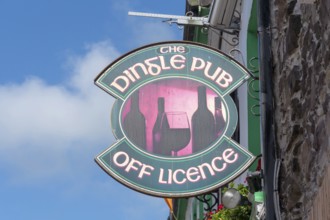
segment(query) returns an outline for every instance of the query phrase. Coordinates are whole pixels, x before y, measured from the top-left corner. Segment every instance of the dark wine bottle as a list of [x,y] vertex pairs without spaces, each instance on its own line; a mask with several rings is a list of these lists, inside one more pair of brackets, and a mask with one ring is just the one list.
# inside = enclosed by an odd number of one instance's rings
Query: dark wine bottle
[[215,105],[215,126],[216,138],[220,136],[223,132],[225,127],[225,121],[223,117],[222,107],[221,105],[221,101],[220,97],[215,97],[214,101]]
[[200,151],[208,147],[215,139],[215,122],[214,117],[211,111],[208,109],[207,104],[206,88],[205,86],[202,86],[198,87],[198,107],[197,109],[192,116],[192,149],[193,153],[199,152]]
[[132,94],[131,98],[131,102],[130,111],[129,111],[124,119],[123,123],[123,127],[126,135],[129,140],[142,149],[146,149],[146,123],[144,115],[141,112],[139,106],[139,91],[137,91]]
[[169,126],[165,112],[165,102],[163,97],[159,97],[158,100],[158,112],[156,120],[152,131],[153,143],[153,152],[156,154],[171,156],[171,150],[168,145],[166,147],[166,142],[167,134],[169,130]]

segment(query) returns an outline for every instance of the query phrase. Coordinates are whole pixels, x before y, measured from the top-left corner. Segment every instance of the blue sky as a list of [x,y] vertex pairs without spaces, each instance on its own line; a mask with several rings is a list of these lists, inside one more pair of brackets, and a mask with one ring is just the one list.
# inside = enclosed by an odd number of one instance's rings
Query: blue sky
[[162,199],[144,195],[126,188],[107,175],[94,161],[94,157],[114,142],[109,120],[113,98],[94,85],[93,80],[102,69],[119,56],[133,49],[150,43],[168,40],[182,40],[182,31],[175,25],[170,26],[158,19],[127,16],[127,11],[134,11],[184,15],[185,1],[169,0],[137,1],[85,0],[77,1],[51,0],[47,1],[37,0],[0,0],[0,6],[0,219],[9,220],[37,220],[133,219],[137,220],[156,219],[166,219],[169,211],[165,203]]

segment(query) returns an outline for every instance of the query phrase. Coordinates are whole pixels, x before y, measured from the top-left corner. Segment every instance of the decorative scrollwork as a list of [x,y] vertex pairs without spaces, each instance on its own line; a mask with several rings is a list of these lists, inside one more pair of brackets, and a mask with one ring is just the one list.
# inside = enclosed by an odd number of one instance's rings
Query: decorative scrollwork
[[241,14],[238,10],[234,10],[234,17],[238,19],[236,20],[239,20],[240,22],[241,18]]
[[241,17],[241,15],[239,11],[235,10],[231,21],[231,28],[234,29],[240,29]]
[[[260,102],[259,93],[259,79],[258,72],[259,74],[258,61],[258,57],[254,57],[249,60],[249,72],[253,75],[252,80],[249,81],[248,86],[248,92],[249,96],[255,100],[259,103]],[[260,104],[256,104],[252,106],[251,107],[250,112],[251,110],[252,115],[256,116],[260,116]]]
[[257,73],[259,72],[258,63],[255,65],[254,62],[258,62],[258,57],[254,57],[250,59],[249,62],[249,71],[253,73]]
[[[257,116],[259,117],[260,115],[260,104],[255,104],[257,105],[253,105],[250,110],[251,110],[252,115]],[[255,110],[256,109],[258,110]]]
[[[251,77],[251,78],[248,82],[248,95],[259,103],[260,102],[259,93],[259,75],[258,77],[259,70],[257,65],[258,58],[254,57],[249,60],[249,68],[250,66],[248,73]],[[241,51],[237,48],[234,48],[229,51],[229,55],[234,58],[235,58],[241,62],[246,67],[245,63],[244,58]],[[251,106],[250,110],[253,116],[260,116],[260,104],[256,104],[252,106]],[[239,59],[238,57],[235,53],[239,54]]]
[[231,40],[231,42],[225,38],[222,37],[222,41],[223,40],[230,45],[234,47],[238,45],[239,43],[239,38],[235,36],[236,37],[232,37]]
[[250,81],[249,81],[248,85],[249,91],[249,95],[254,99],[258,101],[260,100],[258,96],[257,96],[252,93],[259,93],[259,89],[258,86],[257,88],[258,84],[256,86],[257,81],[258,80],[254,79]]
[[[259,80],[259,78],[255,73],[259,72],[258,68],[251,62],[256,59],[259,59],[254,57],[249,61],[249,65],[253,68],[251,69],[247,69],[249,70],[248,73],[251,77],[251,78],[255,80]],[[234,48],[230,50],[229,53],[230,56],[237,59],[237,56],[235,56],[234,52],[239,54],[240,58],[239,61],[246,67],[245,61],[241,51],[237,48]],[[253,88],[253,92],[258,92],[258,90]]]
[[[239,54],[240,58],[239,61],[245,66],[246,66],[243,55],[242,54],[241,50],[238,49],[238,48],[234,48],[229,51],[229,55],[234,58],[236,57],[234,53],[235,53]],[[237,58],[235,59],[238,60]]]
[[[249,60],[249,66],[248,66],[250,74],[251,74],[253,79],[258,80],[259,80],[259,73],[258,75],[259,71],[258,62],[258,57],[254,57]],[[250,84],[252,85],[251,88],[253,91],[254,92],[259,92],[259,89],[258,88],[253,85],[255,84]],[[256,64],[254,63],[257,62]]]
[[208,194],[206,194],[194,197],[199,201],[202,202],[204,206],[204,211],[207,212],[212,212],[216,211],[219,205],[219,191],[216,192]]

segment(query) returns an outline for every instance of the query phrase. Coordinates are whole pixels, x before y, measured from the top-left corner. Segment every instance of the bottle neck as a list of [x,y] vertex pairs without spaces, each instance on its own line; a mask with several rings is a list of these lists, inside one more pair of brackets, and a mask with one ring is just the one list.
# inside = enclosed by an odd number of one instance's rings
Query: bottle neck
[[221,102],[220,97],[215,97],[214,102],[215,106],[215,110],[220,110],[220,112],[222,107],[221,106]]
[[205,86],[202,86],[198,87],[198,108],[203,109],[207,108],[206,92],[206,88]]
[[164,99],[165,98],[162,97],[158,98],[158,113],[164,113]]
[[139,106],[139,92],[137,91],[133,93],[131,97],[131,111],[140,111]]

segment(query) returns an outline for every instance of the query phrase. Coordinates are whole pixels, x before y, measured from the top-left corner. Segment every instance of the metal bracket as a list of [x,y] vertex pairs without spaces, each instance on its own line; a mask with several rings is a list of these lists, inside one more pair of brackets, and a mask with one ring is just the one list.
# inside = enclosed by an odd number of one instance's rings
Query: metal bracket
[[179,25],[190,25],[203,26],[207,26],[208,22],[208,18],[206,17],[198,17],[190,15],[191,16],[180,16],[176,15],[160,14],[149,13],[137,12],[133,12],[129,11],[128,14],[129,15],[135,16],[152,17],[154,18],[169,19],[165,21],[169,23],[170,24],[175,23]]
[[134,12],[130,11],[129,10],[128,15],[135,16],[148,17],[165,19],[167,19],[163,21],[166,22],[170,25],[174,23],[178,25],[179,26],[191,25],[196,26],[200,26],[208,28],[212,28],[218,30],[220,30],[228,34],[235,35],[239,32],[238,24],[236,20],[235,24],[236,25],[232,27],[220,26],[214,27],[209,24],[209,18],[207,17],[201,17],[193,16],[193,12],[187,12],[186,16],[182,16],[165,14],[148,13],[140,12]]
[[[202,195],[194,197],[199,201],[202,202],[204,206],[204,211],[208,212],[212,212],[216,211],[219,205],[220,198],[220,194],[219,191],[215,191],[217,192]],[[207,217],[208,216],[205,216],[205,220]]]

